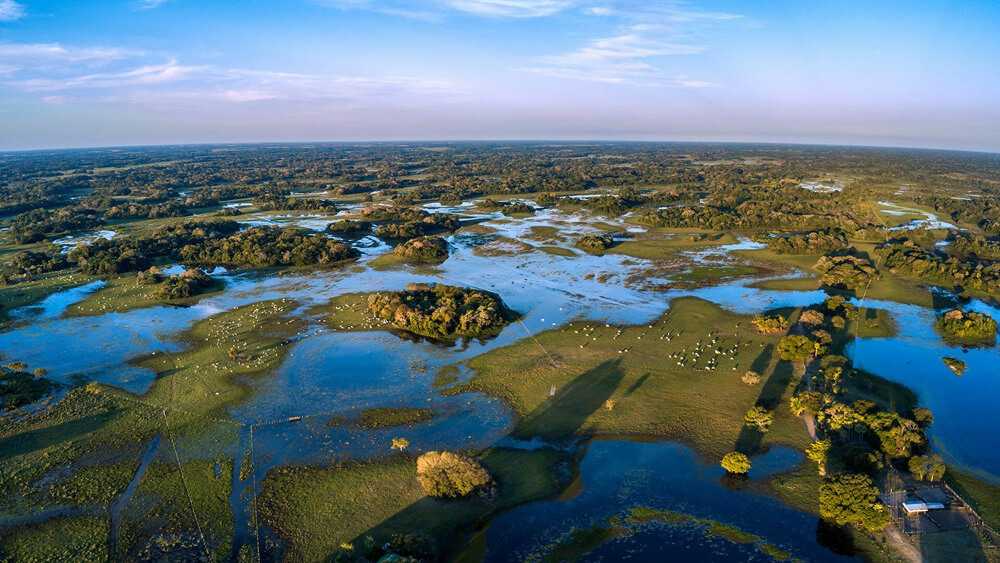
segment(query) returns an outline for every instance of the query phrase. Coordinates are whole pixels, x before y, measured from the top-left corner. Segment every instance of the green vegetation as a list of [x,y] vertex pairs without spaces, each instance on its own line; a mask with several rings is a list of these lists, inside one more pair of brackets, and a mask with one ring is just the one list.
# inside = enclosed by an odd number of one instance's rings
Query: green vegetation
[[433,237],[422,237],[411,239],[395,247],[394,252],[408,262],[440,262],[446,260],[449,254],[448,246],[444,239],[440,237],[435,236]]
[[873,280],[878,278],[878,273],[870,259],[849,255],[822,256],[814,267],[822,273],[822,284],[827,287],[855,292],[859,294],[865,290]]
[[[749,326],[749,317],[730,313],[697,298],[674,299],[669,312],[650,325],[619,327],[582,322],[535,334],[535,340],[523,340],[476,357],[466,363],[475,375],[452,391],[477,390],[503,398],[511,405],[520,422],[513,432],[516,437],[562,442],[581,436],[642,435],[681,440],[694,446],[701,455],[716,462],[735,449],[748,454],[775,442],[803,449],[810,443],[804,426],[781,399],[792,390],[797,376],[791,364],[779,360],[776,352],[779,336],[761,334],[749,328],[733,329],[738,324]],[[758,403],[776,405],[771,426],[766,434],[745,432],[744,415]],[[765,383],[761,386],[747,386],[740,381],[747,368],[753,368]],[[700,348],[717,359],[695,358],[694,352]],[[712,348],[727,350],[727,355],[714,355]],[[708,349],[711,332],[718,341]],[[673,338],[669,347],[663,345],[668,334]],[[614,401],[612,410],[605,407],[608,399]],[[711,361],[718,370],[708,370]]]
[[437,413],[430,408],[396,407],[377,407],[363,411],[358,417],[357,425],[367,428],[378,428],[400,426],[410,426],[433,419]]
[[965,361],[952,357],[945,357],[941,359],[955,374],[960,376],[964,374],[967,368],[967,365]]
[[422,454],[416,461],[416,475],[426,495],[438,498],[463,497],[477,491],[483,491],[492,486],[493,480],[487,469],[478,460],[446,451],[433,451]]
[[782,332],[788,329],[788,322],[786,318],[780,315],[772,315],[768,316],[762,315],[757,315],[752,320],[755,327],[762,333],[773,333]]
[[820,487],[819,497],[820,501],[820,512],[823,517],[831,519],[842,525],[858,525],[870,531],[879,531],[889,524],[889,513],[877,498],[878,491],[868,476],[860,474],[842,473]]
[[590,252],[600,253],[610,248],[614,245],[614,239],[609,235],[584,235],[578,239],[574,246]]
[[728,473],[735,474],[745,474],[751,469],[751,461],[745,454],[738,452],[731,452],[722,457],[721,465]]
[[946,467],[941,456],[937,454],[929,454],[927,455],[915,456],[908,461],[908,469],[916,480],[939,481],[945,476]]
[[431,286],[412,284],[404,291],[371,294],[368,301],[369,308],[376,317],[389,321],[397,328],[429,337],[451,339],[460,336],[478,337],[496,334],[514,318],[514,314],[507,309],[497,295],[487,292],[438,284]]
[[503,508],[556,495],[564,484],[554,469],[562,459],[559,453],[551,450],[528,451],[493,449],[480,453],[477,457],[497,482],[497,494],[493,502],[477,496],[461,499],[436,499],[426,496],[416,477],[416,459],[402,455],[367,463],[348,463],[330,467],[286,466],[269,472],[262,485],[259,505],[263,521],[274,529],[287,544],[287,559],[293,561],[315,561],[328,557],[349,545],[354,549],[363,545],[366,537],[373,537],[377,546],[389,541],[394,534],[418,534],[437,538],[440,552],[448,553],[466,530],[478,520]]
[[958,309],[953,309],[943,314],[938,320],[937,326],[947,340],[954,343],[969,346],[979,345],[990,346],[996,344],[997,322],[986,313],[968,312]]
[[825,254],[845,250],[847,246],[847,241],[843,234],[838,232],[819,232],[814,231],[801,234],[760,237],[759,241],[767,243],[770,249],[779,254]]

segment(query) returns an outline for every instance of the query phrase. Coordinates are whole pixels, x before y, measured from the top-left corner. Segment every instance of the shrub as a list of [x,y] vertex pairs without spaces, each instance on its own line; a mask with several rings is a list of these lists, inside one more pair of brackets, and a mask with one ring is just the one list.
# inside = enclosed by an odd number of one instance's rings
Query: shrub
[[724,456],[721,462],[721,466],[728,472],[734,474],[746,474],[751,467],[751,461],[745,454],[738,452],[730,452]]
[[484,490],[492,484],[492,478],[486,468],[480,463],[472,458],[445,451],[431,451],[420,456],[417,460],[417,477],[425,493],[429,496],[442,498],[449,497],[462,497],[478,490]]
[[787,330],[788,326],[788,322],[786,318],[780,315],[767,316],[761,315],[756,315],[752,321],[757,330],[762,333],[773,333]]

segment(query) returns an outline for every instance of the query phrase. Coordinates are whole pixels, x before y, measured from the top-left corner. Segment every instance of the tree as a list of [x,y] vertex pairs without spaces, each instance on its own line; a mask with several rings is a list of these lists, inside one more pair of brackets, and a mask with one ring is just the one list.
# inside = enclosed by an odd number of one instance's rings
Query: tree
[[831,519],[839,524],[865,528],[870,531],[879,531],[889,524],[889,514],[885,507],[878,499],[878,491],[871,480],[867,475],[855,473],[841,473],[820,487],[820,513],[825,518]]
[[782,338],[779,344],[778,349],[782,360],[791,361],[803,361],[809,357],[814,352],[815,348],[813,342],[809,338],[799,335],[789,335]]
[[745,423],[747,427],[755,428],[762,432],[766,432],[773,421],[773,414],[769,410],[762,406],[754,406],[745,414]]
[[426,495],[436,497],[460,497],[485,488],[492,484],[492,479],[487,469],[475,459],[445,451],[431,451],[420,456],[417,460],[417,477]]
[[813,443],[806,451],[807,457],[818,464],[819,474],[824,476],[826,473],[826,464],[832,444],[830,440],[820,440]]
[[410,444],[410,441],[406,438],[401,438],[397,437],[392,439],[392,444],[390,448],[394,450],[397,449],[401,451],[405,450]]
[[751,461],[745,454],[738,452],[730,452],[724,456],[721,462],[721,466],[728,472],[734,474],[746,474],[751,467]]
[[923,428],[930,426],[934,421],[933,415],[929,408],[919,407],[918,408],[914,408],[912,412],[914,420]]
[[946,470],[946,467],[941,456],[937,454],[929,454],[912,457],[908,463],[908,467],[914,478],[919,480],[934,481],[938,481],[942,479]]

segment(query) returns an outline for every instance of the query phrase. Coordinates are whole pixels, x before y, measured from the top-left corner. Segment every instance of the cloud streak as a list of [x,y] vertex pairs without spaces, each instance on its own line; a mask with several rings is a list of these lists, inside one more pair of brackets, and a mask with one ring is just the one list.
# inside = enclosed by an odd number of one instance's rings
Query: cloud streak
[[615,22],[615,34],[594,39],[576,50],[562,54],[535,57],[537,65],[518,69],[563,78],[620,84],[627,83],[657,85],[670,85],[691,88],[702,88],[711,85],[704,81],[668,78],[666,73],[654,63],[660,58],[675,55],[695,55],[703,52],[708,48],[697,40],[702,28],[710,23],[736,19],[740,15],[689,10],[680,4],[671,4],[664,6],[593,5],[583,10],[583,14]]
[[71,48],[56,44],[2,44],[0,48],[0,58],[11,61],[7,67],[0,67],[0,82],[3,86],[38,95],[43,102],[51,104],[97,104],[140,107],[149,109],[206,108],[257,103],[280,103],[344,108],[381,103],[404,105],[465,94],[451,83],[405,76],[371,77],[299,74],[250,69],[184,64],[175,59],[157,63],[148,53],[114,48]]

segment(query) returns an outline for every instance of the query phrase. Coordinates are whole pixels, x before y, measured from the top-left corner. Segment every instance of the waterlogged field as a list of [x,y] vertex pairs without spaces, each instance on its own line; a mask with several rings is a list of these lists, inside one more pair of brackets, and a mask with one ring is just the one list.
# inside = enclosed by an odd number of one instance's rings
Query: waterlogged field
[[[77,276],[45,277],[6,304],[0,351],[59,384],[51,396],[0,417],[0,556],[16,560],[200,559],[313,561],[367,557],[397,536],[423,535],[443,559],[492,560],[667,558],[682,552],[699,559],[816,560],[893,557],[886,534],[850,534],[818,518],[816,465],[802,454],[814,440],[812,426],[788,407],[793,392],[813,376],[806,365],[781,359],[782,331],[763,335],[751,322],[758,313],[779,311],[793,321],[828,297],[811,269],[817,256],[777,256],[743,235],[701,229],[652,227],[579,209],[548,207],[510,216],[464,204],[425,204],[430,213],[458,213],[464,226],[445,237],[451,255],[434,266],[412,266],[392,256],[392,246],[372,234],[348,240],[362,255],[356,263],[323,270],[295,268],[216,271],[214,285],[196,297],[166,304],[124,277],[93,281]],[[862,306],[860,320],[850,320],[834,342],[865,375],[850,385],[877,403],[894,408],[928,406],[936,417],[929,434],[971,502],[995,523],[1000,439],[988,423],[1000,357],[995,347],[966,350],[946,344],[934,330],[931,289],[878,289]],[[405,333],[367,311],[370,293],[405,289],[410,283],[439,283],[494,292],[518,317],[494,337],[438,341]],[[415,477],[416,456],[431,450],[462,451],[481,461],[497,482],[493,496],[462,500],[426,498]],[[359,206],[343,206],[337,215],[265,212],[239,219],[246,225],[290,224],[320,232],[332,221],[357,217]],[[748,476],[736,480],[717,465],[731,451],[746,452],[754,464]],[[878,211],[903,222],[936,222],[932,213],[885,204]],[[749,430],[743,416],[756,405],[770,405],[773,417],[766,431]],[[584,235],[611,235],[607,249],[582,249],[577,243]],[[940,359],[959,355],[969,366],[959,378]],[[1000,317],[1000,311],[979,300],[966,307]],[[973,557],[996,558],[993,551],[964,544]]]

